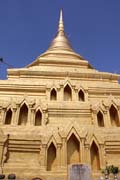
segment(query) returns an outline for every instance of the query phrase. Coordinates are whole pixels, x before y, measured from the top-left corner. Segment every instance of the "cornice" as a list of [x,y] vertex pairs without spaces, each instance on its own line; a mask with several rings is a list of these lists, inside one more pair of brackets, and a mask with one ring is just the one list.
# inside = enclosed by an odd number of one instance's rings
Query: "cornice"
[[44,71],[44,68],[39,69],[35,70],[37,69],[31,69],[24,68],[20,69],[9,69],[8,72],[8,76],[9,80],[11,78],[19,79],[20,78],[27,79],[29,78],[31,80],[35,78],[40,78],[40,77],[44,79],[45,78],[48,76],[50,77],[48,78],[53,77],[67,77],[65,76],[80,78],[82,79],[83,78],[86,80],[92,79],[93,81],[96,80],[102,81],[105,80],[118,80],[120,79],[120,75],[118,74],[109,73],[105,72],[100,72],[96,70],[89,70],[79,69],[79,73],[77,69],[77,72],[70,70],[72,71],[70,72],[65,70],[61,72],[59,69],[59,71],[55,71],[55,72],[51,70],[50,72],[49,68],[47,72],[46,68]]

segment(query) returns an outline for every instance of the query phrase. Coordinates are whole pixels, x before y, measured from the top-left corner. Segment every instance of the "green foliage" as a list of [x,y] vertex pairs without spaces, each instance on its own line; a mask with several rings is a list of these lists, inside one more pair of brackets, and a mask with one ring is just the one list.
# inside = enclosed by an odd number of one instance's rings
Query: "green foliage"
[[109,174],[107,175],[111,174],[109,173],[116,174],[119,172],[119,168],[118,167],[113,165],[108,165],[110,166],[106,166],[105,169],[102,170],[103,175],[104,174]]

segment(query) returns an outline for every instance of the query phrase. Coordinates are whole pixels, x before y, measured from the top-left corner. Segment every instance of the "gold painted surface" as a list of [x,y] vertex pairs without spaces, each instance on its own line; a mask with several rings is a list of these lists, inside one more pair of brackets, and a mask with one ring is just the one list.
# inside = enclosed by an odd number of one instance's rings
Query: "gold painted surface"
[[57,34],[51,43],[50,46],[48,50],[54,50],[59,49],[60,51],[60,49],[64,50],[73,51],[73,50],[69,41],[64,31],[64,25],[62,11],[61,9],[60,13],[60,17],[58,26],[58,30]]
[[[37,60],[27,67],[15,69],[9,69],[8,74],[8,80],[0,80],[0,162],[0,173],[8,174],[13,173],[17,174],[17,179],[21,178],[31,179],[39,176],[43,180],[67,180],[67,169],[69,164],[81,162],[93,167],[92,174],[94,175],[92,180],[99,179],[101,171],[99,170],[105,168],[106,163],[115,165],[120,167],[120,91],[120,85],[118,82],[119,75],[105,72],[101,72],[89,67],[89,63],[83,59],[72,50],[69,41],[65,38],[63,19],[61,10],[57,35],[49,49],[43,55],[39,56]],[[103,123],[99,123],[102,119]]]

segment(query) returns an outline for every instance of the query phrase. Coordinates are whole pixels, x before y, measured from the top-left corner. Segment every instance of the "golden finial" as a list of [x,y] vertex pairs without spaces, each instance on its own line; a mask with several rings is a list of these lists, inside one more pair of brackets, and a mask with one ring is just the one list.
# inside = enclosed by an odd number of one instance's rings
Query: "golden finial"
[[63,31],[64,31],[64,27],[63,18],[62,8],[60,11],[60,16],[58,28],[58,32]]
[[50,44],[50,45],[47,51],[40,56],[52,56],[56,57],[61,56],[59,57],[64,56],[62,57],[67,56],[69,57],[69,56],[80,59],[84,59],[82,57],[75,53],[71,46],[71,45],[68,38],[67,38],[66,34],[64,30],[63,14],[62,8],[60,11],[60,15],[58,24],[58,28],[56,36],[55,36]]
[[[54,37],[47,51],[46,52],[39,56],[39,58],[30,65],[28,67],[35,65],[38,63],[39,65],[39,59],[42,57],[47,57],[51,59],[51,57],[54,57],[58,59],[60,56],[60,59],[65,57],[69,59],[71,56],[72,60],[73,58],[77,60],[83,60],[83,58],[81,56],[74,52],[74,50],[73,50],[64,30],[63,13],[62,8],[60,11],[60,15],[58,24],[58,28],[56,36]],[[54,60],[53,58],[52,60]]]
[[69,41],[66,35],[65,34],[64,30],[63,15],[62,8],[60,11],[60,16],[58,26],[58,31],[55,37],[51,43],[48,49],[49,50],[63,50],[67,49],[69,51],[73,51]]

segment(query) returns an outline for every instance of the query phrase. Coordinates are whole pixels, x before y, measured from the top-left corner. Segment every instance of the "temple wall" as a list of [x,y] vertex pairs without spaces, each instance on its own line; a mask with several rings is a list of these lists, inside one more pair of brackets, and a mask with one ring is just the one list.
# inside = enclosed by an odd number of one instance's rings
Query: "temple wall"
[[[10,80],[6,82],[10,85],[6,85],[3,91],[3,83],[0,88],[0,127],[7,138],[7,144],[6,141],[2,141],[2,145],[0,145],[0,152],[1,168],[6,175],[14,171],[20,177],[30,177],[38,175],[40,178],[41,176],[46,180],[53,180],[59,176],[62,180],[66,180],[68,165],[72,163],[84,163],[89,165],[92,169],[92,173],[100,173],[100,169],[104,169],[107,164],[112,164],[120,166],[119,154],[120,154],[119,140],[120,134],[120,88],[116,81],[104,79],[104,81],[96,79],[92,80],[93,77],[88,79],[88,73],[85,77],[76,79],[77,73],[74,77],[65,77],[61,76],[49,77],[43,76],[37,79],[32,80],[29,79],[25,80],[16,78],[15,82]],[[110,138],[110,134],[116,139]]]

